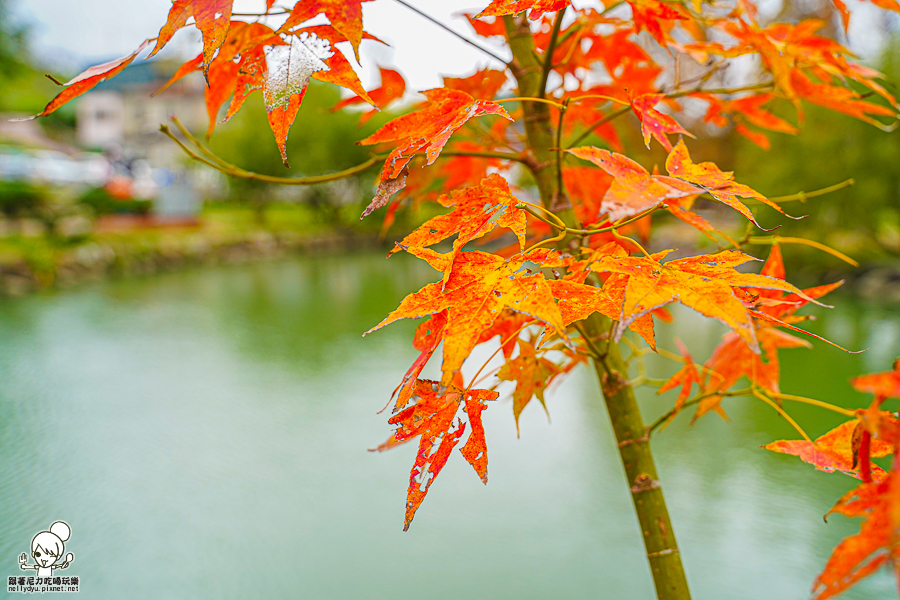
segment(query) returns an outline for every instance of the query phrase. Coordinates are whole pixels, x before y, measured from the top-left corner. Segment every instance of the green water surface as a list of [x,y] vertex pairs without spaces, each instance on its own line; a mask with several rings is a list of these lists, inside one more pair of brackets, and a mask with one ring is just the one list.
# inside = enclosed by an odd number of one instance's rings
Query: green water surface
[[[552,425],[537,404],[526,408],[517,440],[510,401],[501,399],[485,413],[491,481],[485,488],[458,453],[450,459],[407,533],[402,532],[405,491],[416,448],[409,445],[380,455],[366,451],[388,437],[387,414],[376,414],[417,354],[410,344],[413,322],[398,323],[364,338],[360,335],[435,274],[406,257],[355,256],[306,259],[181,273],[102,284],[70,292],[0,301],[0,576],[19,575],[17,556],[30,550],[31,537],[58,519],[70,523],[73,565],[57,574],[80,576],[80,598],[526,599],[575,598],[652,598],[652,584],[611,429],[595,382],[586,370],[576,372],[548,396]],[[821,516],[854,482],[844,475],[819,473],[796,459],[760,450],[759,445],[798,435],[772,409],[757,401],[736,398],[727,402],[730,424],[711,414],[690,428],[686,415],[654,439],[654,449],[694,596],[698,599],[804,599],[835,544],[859,525],[838,515],[825,524]],[[782,352],[782,389],[853,408],[869,401],[847,385],[852,375],[887,369],[900,350],[900,309],[865,305],[843,296],[813,329],[848,347],[870,349],[852,356],[825,345]],[[696,358],[706,358],[725,329],[683,309],[672,326],[660,326],[661,344],[674,349],[673,335],[685,340]],[[793,404],[790,412],[814,436],[841,422],[840,416]],[[882,571],[853,589],[845,598],[875,599],[896,593],[892,575]],[[673,394],[657,397],[648,388],[640,401],[649,421],[671,406]],[[668,376],[677,366],[662,360],[649,361],[651,375]]]

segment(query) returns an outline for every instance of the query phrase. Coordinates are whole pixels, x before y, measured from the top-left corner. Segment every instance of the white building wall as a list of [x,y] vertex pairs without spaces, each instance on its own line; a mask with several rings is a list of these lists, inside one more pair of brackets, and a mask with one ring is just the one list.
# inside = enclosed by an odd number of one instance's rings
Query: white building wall
[[77,126],[77,138],[79,143],[87,147],[98,147],[102,148],[111,144],[119,144],[125,139],[126,118],[124,102],[121,93],[110,91],[98,91],[86,95],[79,99],[76,109]]

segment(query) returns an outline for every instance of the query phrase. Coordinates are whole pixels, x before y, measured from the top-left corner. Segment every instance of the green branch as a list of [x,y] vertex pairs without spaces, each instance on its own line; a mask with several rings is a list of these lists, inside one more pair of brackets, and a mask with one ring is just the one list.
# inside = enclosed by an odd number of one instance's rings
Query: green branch
[[545,54],[541,80],[538,89],[539,97],[544,98],[546,95],[546,88],[548,80],[553,64],[553,55],[556,48],[562,22],[566,11],[566,6],[557,11],[555,18],[550,40]]

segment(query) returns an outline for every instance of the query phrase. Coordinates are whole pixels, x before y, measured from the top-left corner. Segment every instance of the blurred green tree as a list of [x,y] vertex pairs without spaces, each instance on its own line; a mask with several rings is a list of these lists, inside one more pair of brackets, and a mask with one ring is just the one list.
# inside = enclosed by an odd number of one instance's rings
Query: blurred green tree
[[11,77],[27,69],[25,57],[27,57],[26,28],[14,20],[11,15],[10,4],[9,0],[0,0],[0,77]]
[[[0,112],[11,112],[33,114],[41,110],[46,103],[46,97],[59,92],[57,86],[44,76],[43,72],[34,67],[28,44],[28,27],[17,21],[12,15],[10,0],[0,0]],[[61,113],[59,117],[45,123],[51,129],[65,128],[74,126],[74,112],[71,108]]]
[[[900,255],[900,131],[886,133],[862,121],[813,105],[805,105],[805,122],[798,136],[775,134],[770,136],[772,148],[766,152],[737,135],[733,168],[743,174],[748,184],[757,189],[767,189],[774,193],[821,188],[825,175],[828,183],[837,183],[853,177],[855,186],[811,200],[806,205],[786,206],[796,214],[808,214],[809,218],[793,225],[792,233],[816,239],[865,262]],[[895,40],[886,49],[878,62],[889,83],[900,81],[900,40]],[[815,252],[804,253],[804,261],[824,259],[822,255]],[[789,108],[784,116],[791,117]]]
[[[331,108],[342,98],[335,86],[311,81],[300,112],[307,115],[292,128],[287,141],[288,155],[296,158],[292,162],[302,167],[285,169],[270,129],[263,115],[265,110],[260,93],[251,95],[242,111],[228,122],[218,126],[210,141],[211,149],[227,161],[239,164],[242,168],[266,175],[298,177],[347,169],[364,161],[369,157],[372,149],[356,145],[356,141],[369,134],[387,120],[386,115],[378,115],[363,126],[358,125],[359,119],[357,113],[345,111],[331,112]],[[341,199],[337,199],[334,186],[324,185],[294,188],[288,194],[310,205],[321,220],[333,224],[341,220]],[[278,196],[284,196],[284,188],[252,180],[232,178],[229,182],[233,199],[253,206],[259,220],[264,219],[265,208],[275,197],[275,188],[280,188]],[[361,197],[352,199],[351,203],[354,207],[365,200]],[[362,175],[370,180],[373,174]]]

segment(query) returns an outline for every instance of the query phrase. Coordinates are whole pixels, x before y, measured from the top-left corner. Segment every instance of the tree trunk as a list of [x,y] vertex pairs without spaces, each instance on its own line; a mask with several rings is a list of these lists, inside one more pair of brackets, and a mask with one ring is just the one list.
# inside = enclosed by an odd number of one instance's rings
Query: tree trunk
[[[658,598],[662,600],[690,600],[690,595],[675,538],[650,448],[648,431],[643,422],[632,386],[627,383],[627,370],[617,345],[607,338],[600,358],[593,359],[593,363],[614,431],[640,527]],[[558,186],[560,181],[555,151],[550,149],[556,145],[554,128],[550,120],[549,106],[543,103],[523,102],[525,132],[534,161],[532,170],[543,204],[554,211],[569,225],[574,224],[574,217],[563,190]],[[518,83],[518,95],[522,97],[542,97],[543,66],[535,53],[534,42],[527,19],[521,15],[517,17],[504,17],[508,40],[513,56],[510,67]],[[610,328],[611,320],[596,313],[584,322],[584,333],[594,342],[602,341]]]

